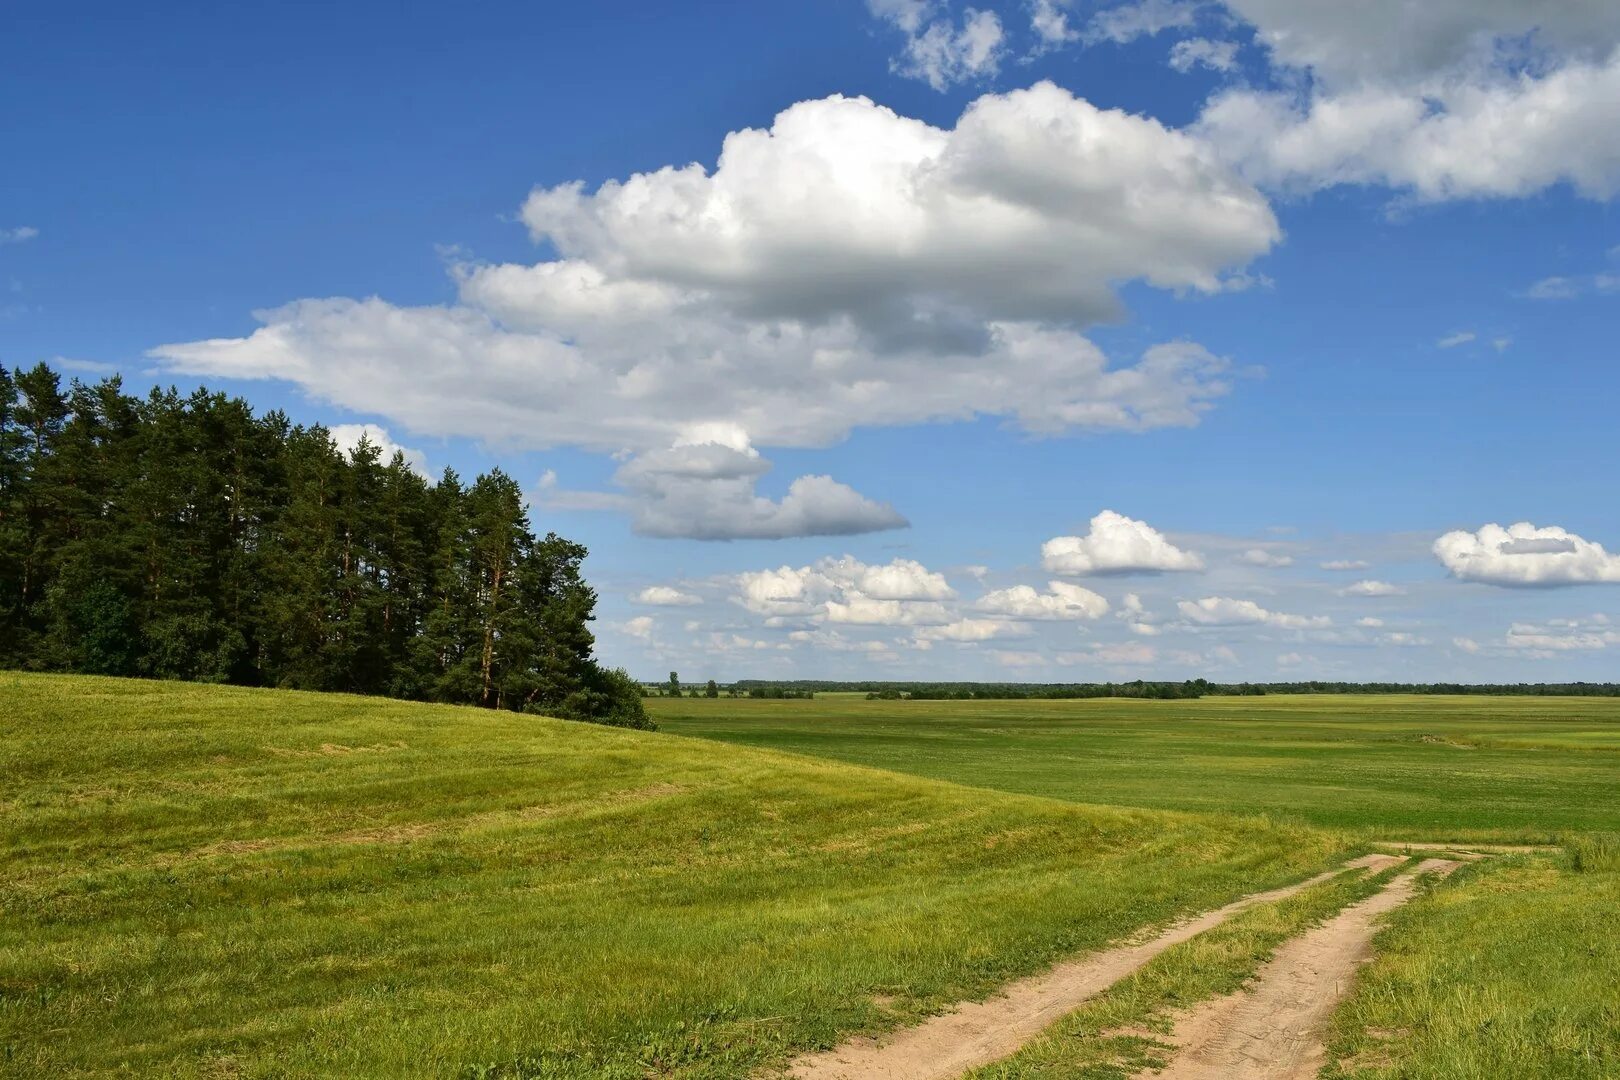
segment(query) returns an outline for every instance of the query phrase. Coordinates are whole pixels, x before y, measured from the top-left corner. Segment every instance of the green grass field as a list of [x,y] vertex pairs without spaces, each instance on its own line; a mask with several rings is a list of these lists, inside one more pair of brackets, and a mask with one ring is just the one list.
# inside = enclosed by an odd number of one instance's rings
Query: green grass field
[[1093,804],[1264,815],[1409,839],[1546,841],[1566,831],[1620,830],[1620,699],[1379,696],[1218,697],[1189,701],[1099,699],[1037,702],[871,701],[851,694],[809,700],[649,699],[648,708],[666,731],[845,761],[981,787]]
[[888,1026],[1173,916],[1316,871],[1347,853],[1342,835],[1259,820],[1076,806],[753,749],[499,713],[349,697],[0,672],[0,1072],[7,1076],[352,1077],[737,1077],[853,1031]]
[[[1379,939],[1379,954],[1335,1017],[1327,1077],[1369,1080],[1498,1080],[1503,1077],[1593,1080],[1620,1077],[1620,836],[1620,701],[1599,698],[1320,696],[1203,699],[1198,701],[898,702],[831,694],[811,701],[653,699],[650,710],[668,731],[867,764],[971,785],[1106,805],[1237,811],[1349,830],[1366,837],[1454,841],[1559,841],[1567,852],[1497,859],[1466,868],[1396,913]],[[1285,927],[1296,931],[1337,904],[1321,901],[1351,886],[1338,884],[1250,914],[1173,950],[984,1076],[1084,1080],[1130,1077],[1147,1060],[1148,1043],[1109,1031],[1165,1021],[1166,1009],[1237,987],[1259,967]]]
[[[1146,927],[1332,866],[1374,838],[1565,839],[1570,850],[1471,867],[1401,910],[1332,1030],[1340,1075],[1359,1077],[1615,1076],[1620,1039],[1619,936],[1620,864],[1610,831],[1620,818],[1620,703],[1589,699],[1277,698],[1162,702],[939,702],[650,700],[665,733],[631,732],[508,714],[352,697],[0,672],[0,1076],[711,1078],[768,1075],[795,1053],[894,1026]],[[991,1076],[1127,1077],[1103,1030],[1116,1019],[1161,1023],[1165,1006],[1240,985],[1276,943],[1366,885],[1345,881],[1251,914],[1173,951]]]

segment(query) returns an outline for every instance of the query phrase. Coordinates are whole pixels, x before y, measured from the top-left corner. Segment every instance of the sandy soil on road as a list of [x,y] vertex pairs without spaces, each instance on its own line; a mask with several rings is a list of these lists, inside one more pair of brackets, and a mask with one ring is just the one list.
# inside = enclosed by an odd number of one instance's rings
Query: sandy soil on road
[[[1113,947],[1062,964],[1041,975],[1017,982],[987,1001],[962,1004],[950,1012],[877,1040],[855,1039],[832,1050],[799,1058],[788,1074],[797,1080],[949,1080],[975,1067],[1006,1058],[1055,1021],[1167,949],[1216,926],[1237,913],[1256,904],[1283,899],[1340,873],[1332,870],[1292,886],[1252,895],[1173,927],[1144,942]],[[1373,854],[1345,864],[1372,872],[1403,861],[1399,856]]]
[[1178,1048],[1166,1069],[1137,1074],[1153,1080],[1314,1080],[1326,1058],[1321,1034],[1331,1013],[1347,992],[1359,966],[1371,958],[1377,919],[1410,899],[1420,873],[1449,873],[1459,865],[1455,860],[1426,858],[1413,872],[1400,875],[1374,896],[1347,907],[1329,921],[1283,944],[1258,974],[1253,987],[1197,1007],[1176,1023],[1172,1041]]

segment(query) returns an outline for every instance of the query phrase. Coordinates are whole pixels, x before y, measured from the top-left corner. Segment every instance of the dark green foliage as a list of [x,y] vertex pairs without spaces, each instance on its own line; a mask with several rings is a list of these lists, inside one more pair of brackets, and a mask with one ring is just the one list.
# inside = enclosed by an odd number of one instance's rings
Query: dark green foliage
[[117,379],[62,389],[58,375],[41,365],[13,375],[0,367],[0,666],[362,693],[533,712],[647,728],[638,690],[628,693],[621,673],[602,671],[592,658],[594,594],[580,574],[585,548],[554,535],[535,538],[518,484],[497,470],[465,486],[452,471],[433,484],[366,442],[345,456],[322,427],[294,427],[279,411],[256,417],[245,401],[206,392],[155,391],[142,401],[124,394]]
[[1263,696],[1267,694],[1385,694],[1620,697],[1620,683],[1492,684],[1427,683],[1423,684],[1328,682],[1217,684],[1201,678],[1178,682],[1137,680],[1123,683],[1066,683],[1062,684],[1008,683],[796,680],[781,682],[739,679],[734,688],[750,697],[810,697],[816,692],[862,692],[871,700],[1048,700],[1106,698],[1185,700],[1211,696]]

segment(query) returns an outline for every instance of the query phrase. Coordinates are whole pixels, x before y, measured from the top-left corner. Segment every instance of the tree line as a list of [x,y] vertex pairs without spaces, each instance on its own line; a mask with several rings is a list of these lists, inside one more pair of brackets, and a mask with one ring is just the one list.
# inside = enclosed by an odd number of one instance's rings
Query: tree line
[[1269,694],[1382,694],[1620,697],[1620,684],[1579,682],[1502,684],[1357,682],[1312,681],[1259,683],[1218,683],[1199,678],[1181,681],[1144,681],[1089,683],[1048,683],[940,682],[801,680],[780,681],[738,680],[737,691],[752,696],[811,696],[816,692],[860,692],[875,700],[1012,700],[1109,698],[1194,699],[1206,696],[1259,696]]
[[412,471],[397,451],[388,461],[367,441],[345,454],[324,427],[294,425],[278,410],[256,416],[247,402],[220,393],[155,389],[142,399],[125,393],[119,378],[62,387],[59,375],[43,364],[26,371],[0,370],[0,665],[19,669],[121,675],[368,694],[523,711],[648,728],[639,686],[627,675],[596,664],[591,629],[596,595],[580,574],[586,548],[552,533],[535,536],[519,485],[497,468],[466,484],[451,469],[432,482]]

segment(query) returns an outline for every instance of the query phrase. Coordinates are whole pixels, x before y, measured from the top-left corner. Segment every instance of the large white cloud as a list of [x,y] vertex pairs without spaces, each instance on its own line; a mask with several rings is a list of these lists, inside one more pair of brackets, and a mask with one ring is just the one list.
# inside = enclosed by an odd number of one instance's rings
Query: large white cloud
[[[173,373],[289,381],[320,400],[384,416],[413,432],[525,447],[573,446],[636,455],[615,476],[623,494],[551,491],[552,504],[627,509],[645,535],[715,538],[845,534],[905,524],[899,513],[826,476],[800,477],[780,501],[757,496],[753,484],[769,465],[752,447],[829,445],[859,427],[1006,416],[1028,431],[1125,430],[1192,425],[1231,386],[1228,362],[1185,340],[1150,346],[1135,363],[1117,367],[1079,330],[1120,310],[1114,289],[1133,280],[1170,290],[1222,291],[1280,236],[1268,202],[1197,139],[1140,116],[1100,109],[1049,83],[979,98],[950,130],[901,116],[864,98],[833,97],[791,105],[770,128],[729,134],[714,167],[668,167],[588,189],[578,182],[534,190],[521,218],[556,257],[533,265],[456,264],[458,304],[400,308],[381,299],[305,299],[256,314],[263,325],[250,335],[160,346],[151,355]],[[734,438],[693,438],[693,429],[732,432]],[[915,5],[891,4],[903,21]]]
[[1416,83],[1439,74],[1490,65],[1508,57],[1550,56],[1602,57],[1620,42],[1620,8],[1606,0],[1425,0],[1421,3],[1398,0],[1225,0],[1225,7],[1256,28],[1258,38],[1280,65],[1309,69],[1332,86],[1373,81]]
[[1036,620],[1096,620],[1109,611],[1109,602],[1097,593],[1078,585],[1060,581],[1050,581],[1047,593],[1041,593],[1026,584],[987,593],[978,600],[975,607],[978,611],[1017,619]]
[[1197,128],[1256,183],[1285,189],[1312,190],[1336,184],[1376,184],[1409,189],[1422,199],[1526,196],[1558,183],[1568,183],[1590,198],[1609,198],[1620,183],[1620,55],[1598,62],[1573,62],[1543,75],[1520,73],[1448,79],[1418,88],[1374,84],[1305,98],[1290,92],[1233,90],[1211,100]]
[[1199,554],[1178,548],[1147,523],[1104,509],[1091,519],[1089,532],[1084,536],[1060,536],[1047,541],[1042,546],[1043,566],[1050,572],[1075,575],[1094,574],[1202,570],[1205,562]]
[[1525,521],[1506,527],[1493,523],[1484,525],[1475,532],[1460,530],[1446,533],[1434,542],[1433,553],[1456,578],[1507,586],[1551,586],[1593,583],[1620,583],[1620,554],[1609,554],[1601,544],[1587,540],[1558,526],[1537,527]]
[[1431,0],[1422,4],[1385,0],[1349,4],[1334,0],[1227,0],[1226,7],[1253,27],[1275,66],[1283,90],[1237,88],[1215,96],[1196,127],[1257,183],[1305,191],[1340,183],[1377,184],[1410,190],[1421,199],[1523,196],[1563,182],[1591,197],[1608,198],[1620,184],[1620,6],[1603,0]]
[[523,220],[559,257],[536,265],[459,265],[460,305],[401,309],[376,298],[304,300],[258,314],[264,325],[250,336],[159,346],[152,354],[166,369],[193,374],[288,380],[324,401],[383,413],[414,431],[534,446],[576,445],[604,451],[666,448],[694,422],[731,423],[761,446],[824,446],[857,427],[1005,414],[1031,430],[1140,429],[1190,423],[1227,388],[1224,362],[1188,342],[1150,349],[1138,365],[1116,369],[1076,328],[1118,312],[1114,286],[1134,279],[1174,290],[1220,291],[1226,275],[1268,250],[1280,233],[1264,197],[1221,165],[1200,141],[1142,117],[1101,109],[1045,82],[1024,91],[981,97],[950,130],[903,117],[866,99],[835,97],[792,105],[769,128],[728,135],[716,168],[666,168],[586,190],[580,183],[539,189],[524,204]]

